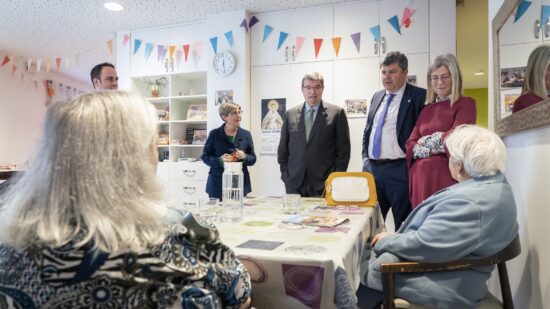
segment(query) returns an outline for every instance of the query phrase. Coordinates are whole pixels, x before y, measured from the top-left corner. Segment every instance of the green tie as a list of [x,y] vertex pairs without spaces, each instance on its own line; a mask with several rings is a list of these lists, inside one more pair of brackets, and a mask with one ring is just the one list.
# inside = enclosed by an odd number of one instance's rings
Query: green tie
[[314,120],[313,115],[314,117],[314,109],[312,108],[310,108],[306,116],[305,121],[306,139],[307,140],[309,140],[310,135]]

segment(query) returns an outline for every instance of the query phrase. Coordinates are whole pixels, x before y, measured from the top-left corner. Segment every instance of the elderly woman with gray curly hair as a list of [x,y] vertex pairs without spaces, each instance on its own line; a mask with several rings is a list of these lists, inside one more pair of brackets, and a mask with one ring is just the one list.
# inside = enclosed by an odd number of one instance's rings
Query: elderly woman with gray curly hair
[[[511,188],[503,174],[506,164],[506,150],[502,141],[494,132],[472,125],[465,125],[455,128],[444,142],[450,155],[449,166],[452,177],[459,182],[436,193],[419,205],[409,216],[396,233],[391,234],[384,232],[375,236],[372,241],[373,247],[369,257],[364,255],[362,265],[362,283],[368,287],[357,293],[360,299],[365,299],[365,304],[360,303],[360,308],[376,308],[383,297],[380,267],[382,263],[406,261],[423,262],[446,262],[466,258],[479,258],[491,256],[506,247],[517,236],[516,207]],[[435,308],[476,308],[487,292],[486,283],[494,266],[444,273],[406,274],[398,276],[395,283],[397,296],[426,307]]]

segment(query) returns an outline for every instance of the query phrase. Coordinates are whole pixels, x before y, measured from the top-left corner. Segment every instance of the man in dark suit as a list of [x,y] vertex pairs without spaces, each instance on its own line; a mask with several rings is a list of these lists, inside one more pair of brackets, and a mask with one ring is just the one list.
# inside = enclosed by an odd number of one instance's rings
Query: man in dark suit
[[374,175],[379,203],[384,217],[384,219],[391,206],[396,230],[406,218],[411,210],[408,190],[408,170],[406,160],[406,150],[405,145],[414,127],[418,117],[424,106],[426,95],[426,90],[406,83],[408,71],[408,61],[405,55],[399,52],[389,52],[381,64],[381,79],[385,89],[376,93],[371,100],[371,105],[368,115],[366,127],[364,131],[362,152],[363,162],[363,171],[368,171]]
[[324,189],[324,182],[330,173],[336,171],[346,171],[350,158],[350,138],[347,118],[343,109],[335,105],[322,101],[322,95],[324,88],[324,78],[318,73],[305,74],[302,80],[302,92],[305,100],[304,104],[299,105],[288,110],[283,124],[278,151],[278,163],[280,164],[281,178],[284,182],[287,193],[297,193],[303,196],[321,196]]

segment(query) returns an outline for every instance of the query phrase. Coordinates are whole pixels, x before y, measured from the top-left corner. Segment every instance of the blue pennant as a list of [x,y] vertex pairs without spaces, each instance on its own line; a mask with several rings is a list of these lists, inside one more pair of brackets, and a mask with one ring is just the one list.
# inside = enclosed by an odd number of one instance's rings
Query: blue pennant
[[279,48],[281,47],[288,36],[288,33],[282,32],[280,32],[279,40],[277,50],[281,49]]
[[394,15],[394,16],[388,19],[388,21],[396,31],[400,34],[401,34],[400,30],[399,21],[397,15]]
[[514,20],[514,23],[520,19],[524,14],[530,6],[532,3],[529,1],[524,0],[520,2],[518,6]]
[[376,25],[378,26],[371,27],[370,30],[376,41],[379,45],[381,43],[380,26],[381,25]]
[[133,54],[136,54],[139,49],[141,45],[142,41],[138,39],[135,39],[134,44],[134,49]]
[[229,32],[224,33],[224,35],[226,39],[227,40],[230,47],[232,48],[234,44],[233,34],[232,31],[227,31]]
[[210,41],[215,54],[217,53],[217,40],[218,40],[217,36],[215,37],[210,38]]
[[265,25],[264,28],[264,30],[262,44],[271,33],[273,29],[274,28],[268,25]]

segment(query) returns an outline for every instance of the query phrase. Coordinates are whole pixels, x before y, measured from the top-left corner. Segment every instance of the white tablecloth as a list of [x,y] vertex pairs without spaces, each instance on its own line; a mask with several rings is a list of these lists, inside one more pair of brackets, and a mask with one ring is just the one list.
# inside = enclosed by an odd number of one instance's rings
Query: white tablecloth
[[367,208],[351,206],[326,207],[314,209],[321,204],[321,199],[301,198],[305,213],[349,218],[349,222],[331,228],[286,224],[281,222],[292,215],[284,214],[282,210],[282,198],[254,198],[245,200],[244,220],[240,223],[216,222],[222,241],[234,249],[238,258],[245,264],[250,273],[252,281],[252,296],[253,306],[259,309],[282,308],[356,308],[355,291],[359,284],[359,260],[367,239],[382,228],[382,221],[378,208]]

